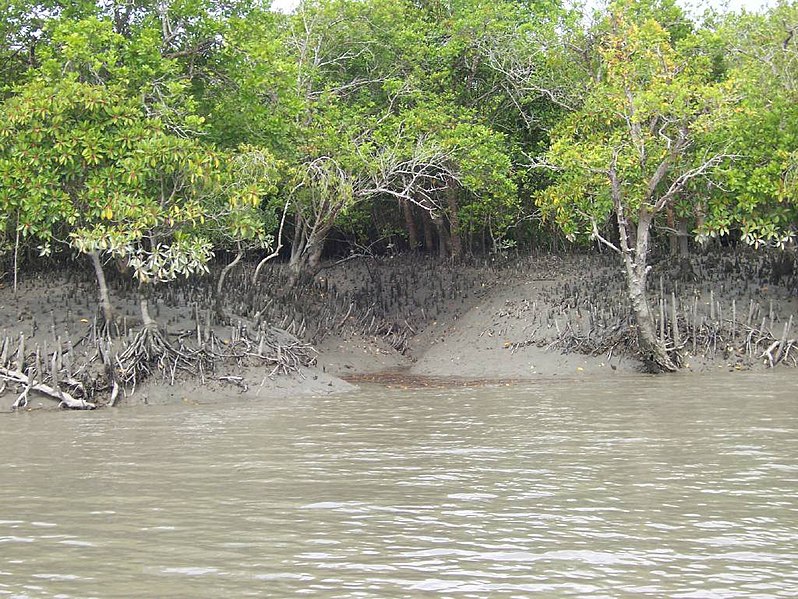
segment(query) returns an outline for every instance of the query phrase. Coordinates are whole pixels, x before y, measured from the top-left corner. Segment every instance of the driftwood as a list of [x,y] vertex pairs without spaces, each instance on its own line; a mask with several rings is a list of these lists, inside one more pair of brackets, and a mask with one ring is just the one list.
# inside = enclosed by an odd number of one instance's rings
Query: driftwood
[[81,399],[77,399],[66,392],[48,385],[41,382],[37,382],[27,375],[17,371],[13,371],[6,368],[0,368],[0,378],[6,381],[24,385],[24,389],[13,406],[15,409],[25,407],[28,402],[28,395],[31,391],[36,392],[59,402],[61,406],[73,409],[94,409],[96,405]]

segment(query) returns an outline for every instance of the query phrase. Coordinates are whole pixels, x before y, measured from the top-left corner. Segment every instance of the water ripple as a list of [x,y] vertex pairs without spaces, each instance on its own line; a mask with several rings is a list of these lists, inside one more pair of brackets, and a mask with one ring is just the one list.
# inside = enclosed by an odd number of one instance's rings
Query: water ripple
[[614,385],[550,383],[534,387],[396,391],[371,389],[346,397],[112,411],[66,418],[61,414],[23,414],[0,421],[4,460],[0,465],[0,542],[3,548],[0,596],[32,597],[149,596],[192,597],[309,597],[508,596],[794,597],[798,591],[798,413],[792,372],[768,377],[621,379]]

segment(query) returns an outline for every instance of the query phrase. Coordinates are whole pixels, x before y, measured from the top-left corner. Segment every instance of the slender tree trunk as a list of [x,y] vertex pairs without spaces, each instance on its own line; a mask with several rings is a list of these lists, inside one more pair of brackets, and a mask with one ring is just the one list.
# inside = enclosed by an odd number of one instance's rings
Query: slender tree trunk
[[106,279],[98,251],[91,251],[89,255],[94,268],[99,290],[99,300],[105,324],[110,325],[113,319],[113,311],[111,303]]
[[690,236],[688,228],[688,220],[680,217],[677,224],[677,229],[679,233],[679,253],[681,257],[689,257],[689,238]]
[[411,202],[404,198],[401,202],[405,223],[408,235],[408,241],[410,250],[414,252],[419,249],[419,238],[417,225],[415,219]]
[[424,248],[427,253],[433,252],[435,248],[435,230],[430,213],[426,210],[422,210],[422,220],[424,240]]
[[283,247],[283,234],[286,218],[290,204],[290,201],[286,201],[283,208],[283,213],[281,219],[275,246],[274,250],[260,260],[256,267],[252,276],[251,282],[253,286],[256,284],[261,271],[265,264],[277,257],[278,257]]
[[455,185],[451,185],[446,191],[446,197],[450,227],[449,243],[451,252],[451,258],[456,261],[462,257],[463,248],[460,228],[458,195],[459,190]]
[[13,256],[13,293],[16,298],[18,287],[18,274],[19,272],[18,259],[20,240],[20,233],[18,228],[19,222],[19,218],[17,215],[17,226]]
[[304,251],[306,243],[306,227],[305,222],[301,215],[297,215],[297,219],[295,224],[295,228],[291,248],[291,254],[289,260],[289,267],[293,270],[295,265]]
[[671,204],[666,207],[666,218],[668,229],[669,244],[670,256],[677,256],[679,248],[678,243],[678,234],[676,230],[676,219],[673,207]]
[[432,218],[432,223],[434,224],[438,239],[438,246],[439,256],[441,260],[446,260],[449,256],[449,243],[448,234],[445,223],[442,217],[438,216]]
[[218,318],[222,321],[226,320],[227,316],[224,310],[223,299],[222,295],[224,287],[224,281],[229,273],[241,260],[244,254],[243,250],[240,246],[234,259],[221,270],[215,289],[214,307]]
[[[700,202],[695,205],[694,209],[695,225],[695,231],[702,231],[705,223],[706,218],[705,213],[705,206]],[[706,247],[706,243],[700,243],[696,249],[699,253],[703,253],[703,251]]]

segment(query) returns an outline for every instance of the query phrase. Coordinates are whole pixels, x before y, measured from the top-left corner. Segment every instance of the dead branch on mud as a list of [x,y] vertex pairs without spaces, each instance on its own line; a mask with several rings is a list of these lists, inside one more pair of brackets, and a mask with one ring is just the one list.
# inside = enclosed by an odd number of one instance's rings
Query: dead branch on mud
[[57,387],[53,387],[41,382],[37,381],[32,377],[17,371],[11,371],[5,368],[0,367],[0,377],[4,382],[4,389],[6,383],[10,382],[22,387],[22,391],[13,405],[14,410],[24,408],[28,405],[30,392],[35,392],[59,402],[59,406],[65,407],[71,409],[94,409],[97,405],[75,397]]

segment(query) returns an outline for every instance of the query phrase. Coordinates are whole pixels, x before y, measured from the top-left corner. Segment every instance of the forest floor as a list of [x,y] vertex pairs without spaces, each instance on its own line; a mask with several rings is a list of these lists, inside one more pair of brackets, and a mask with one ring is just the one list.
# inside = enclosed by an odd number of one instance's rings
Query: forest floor
[[[288,288],[286,267],[273,264],[254,286],[250,281],[252,266],[245,265],[232,272],[225,287],[225,306],[230,318],[225,324],[215,322],[211,312],[213,278],[184,281],[161,287],[152,299],[152,312],[170,339],[200,338],[210,330],[223,347],[233,347],[241,336],[265,323],[300,343],[315,360],[278,373],[277,360],[237,357],[192,375],[156,370],[149,379],[123,389],[118,404],[187,403],[341,393],[364,381],[399,386],[454,386],[526,382],[550,378],[614,377],[643,370],[623,290],[623,273],[614,255],[544,255],[500,260],[490,259],[453,267],[428,257],[357,258],[329,264],[308,286]],[[794,332],[798,327],[798,275],[793,261],[777,256],[745,252],[708,254],[656,263],[651,275],[651,297],[665,340],[678,349],[684,372],[730,371],[795,366],[798,355]],[[90,350],[97,333],[97,300],[90,267],[57,270],[45,264],[23,273],[15,295],[8,280],[0,281],[0,340],[8,370],[14,370],[14,345],[23,335],[26,361],[46,373],[49,356],[80,356],[97,371],[100,352]],[[139,325],[137,298],[130,283],[111,276],[111,290],[117,316],[115,327],[124,339],[130,339]],[[0,394],[0,411],[9,411],[22,390],[12,379]],[[31,393],[26,408],[58,407],[58,401]],[[110,389],[97,384],[98,406]]]

